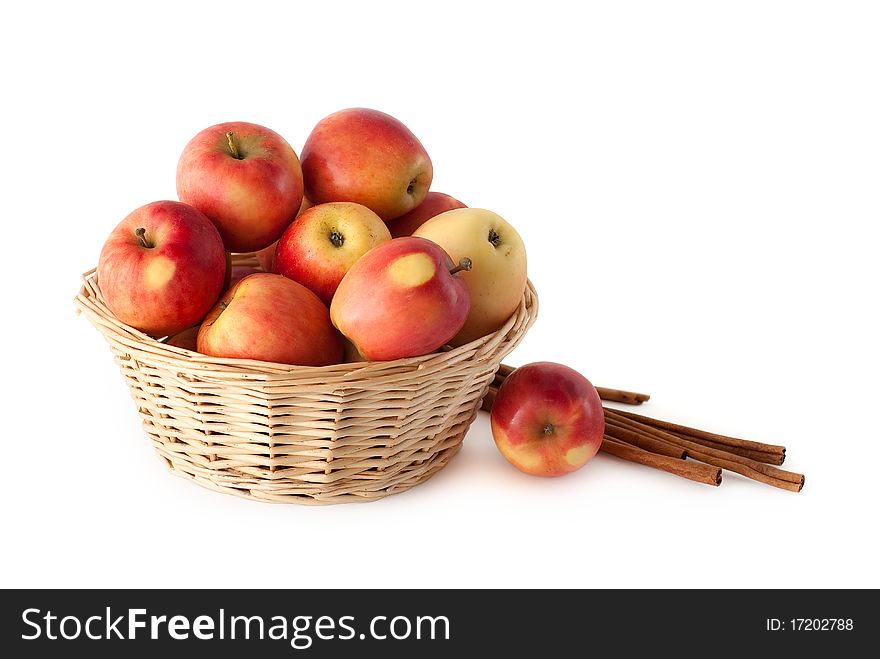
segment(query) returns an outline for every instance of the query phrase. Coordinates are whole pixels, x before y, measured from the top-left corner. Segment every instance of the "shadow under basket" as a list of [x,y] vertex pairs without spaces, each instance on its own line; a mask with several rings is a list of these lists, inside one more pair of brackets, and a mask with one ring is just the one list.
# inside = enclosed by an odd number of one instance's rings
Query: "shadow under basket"
[[[106,338],[136,403],[145,430],[159,455],[173,472],[210,489],[267,502],[318,504],[369,501],[406,490],[432,477],[456,453],[503,358],[515,348],[537,316],[538,298],[530,281],[518,309],[499,331],[467,344],[420,357],[381,362],[350,363],[321,367],[294,366],[252,360],[211,357],[165,344],[118,321],[104,303],[94,269],[86,274],[74,304]],[[252,254],[234,255],[235,265],[257,265]]]

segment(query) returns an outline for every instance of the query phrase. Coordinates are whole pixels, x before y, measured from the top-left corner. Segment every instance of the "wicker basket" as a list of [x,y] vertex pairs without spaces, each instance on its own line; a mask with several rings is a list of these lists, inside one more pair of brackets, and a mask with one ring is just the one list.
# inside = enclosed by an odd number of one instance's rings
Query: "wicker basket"
[[[536,318],[539,302],[530,281],[517,311],[499,331],[460,347],[420,357],[390,361],[314,367],[292,366],[252,360],[215,358],[165,344],[116,320],[104,303],[94,269],[83,276],[84,283],[74,302],[108,341],[135,401],[145,430],[170,470],[210,489],[268,502],[323,504],[373,500],[409,489],[439,471],[456,452],[503,357],[517,345]],[[235,255],[236,264],[257,265],[253,255]]]

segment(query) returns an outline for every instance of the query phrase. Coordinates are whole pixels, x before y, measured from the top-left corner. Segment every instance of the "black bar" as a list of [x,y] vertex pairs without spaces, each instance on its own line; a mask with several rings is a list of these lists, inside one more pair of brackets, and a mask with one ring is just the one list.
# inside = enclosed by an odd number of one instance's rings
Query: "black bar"
[[849,652],[865,646],[866,641],[877,638],[880,624],[876,590],[62,590],[4,590],[0,610],[0,648],[5,656],[65,656],[79,650],[91,657],[116,657],[135,648],[158,653],[162,656],[263,657],[375,655],[390,657],[443,657],[467,650],[487,649],[517,657],[532,653],[561,653],[570,648],[583,655],[606,647],[620,653],[670,651],[681,657],[737,652],[760,657],[769,652]]

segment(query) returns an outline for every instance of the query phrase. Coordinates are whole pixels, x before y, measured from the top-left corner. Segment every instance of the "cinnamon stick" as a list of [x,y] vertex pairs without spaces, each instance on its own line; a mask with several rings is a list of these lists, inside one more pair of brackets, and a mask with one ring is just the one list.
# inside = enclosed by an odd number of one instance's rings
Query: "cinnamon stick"
[[722,470],[717,467],[697,462],[683,460],[663,455],[659,455],[614,439],[613,437],[606,435],[601,446],[601,451],[614,455],[625,460],[665,471],[690,480],[715,486],[720,485],[722,478]]
[[702,445],[698,443],[634,420],[622,415],[616,410],[605,408],[606,418],[617,419],[624,425],[637,431],[649,434],[684,448],[689,457],[739,473],[751,479],[791,491],[801,491],[805,480],[803,475],[777,468],[754,460]]
[[771,453],[735,447],[722,444],[706,439],[695,439],[681,433],[670,431],[666,431],[686,439],[692,439],[701,445],[755,460],[767,464],[779,466],[783,464],[785,457],[785,453]]
[[776,454],[784,456],[786,451],[784,446],[763,443],[726,436],[697,429],[671,422],[644,416],[625,410],[614,410],[620,415],[642,423],[700,440],[708,440],[726,446],[743,449]]
[[[596,390],[599,395],[600,399],[610,402],[615,402],[632,405],[640,405],[650,399],[650,395],[646,394],[617,389],[601,387],[596,387]],[[501,364],[498,369],[495,379],[495,384],[499,385],[517,368],[505,364]]]
[[613,420],[606,420],[605,429],[605,434],[615,439],[653,453],[683,460],[686,456],[686,451],[682,448],[663,440],[648,435],[642,434],[621,425],[617,425]]
[[633,405],[640,405],[650,399],[650,395],[646,394],[602,387],[595,387],[599,395],[600,399],[611,402],[615,402]]
[[[726,459],[698,451],[688,449],[688,456],[705,463],[717,466],[740,474],[750,479],[793,492],[800,492],[804,486],[805,480],[804,475],[791,472],[784,472],[789,478],[773,477],[733,459]],[[709,452],[713,449],[705,449]]]
[[[791,473],[762,463],[750,464],[755,461],[725,451],[704,446],[685,436],[681,436],[623,416],[616,410],[605,408],[605,416],[616,422],[640,432],[646,433],[686,449],[689,455],[696,451],[709,455],[716,455],[720,458],[730,459],[752,467],[756,470],[771,476],[785,475]],[[798,480],[793,477],[780,476],[785,480]]]
[[[770,445],[762,445],[772,447],[772,450],[751,449],[733,445],[721,443],[710,439],[694,437],[668,427],[677,425],[666,422],[655,423],[653,418],[636,415],[640,419],[645,419],[641,423],[672,434],[684,439],[695,442],[703,446],[715,449],[764,463],[777,466],[783,464],[785,457],[785,447]],[[613,410],[631,419],[632,415],[628,414],[623,410]],[[744,444],[747,440],[741,440]],[[727,438],[732,440],[735,438]]]

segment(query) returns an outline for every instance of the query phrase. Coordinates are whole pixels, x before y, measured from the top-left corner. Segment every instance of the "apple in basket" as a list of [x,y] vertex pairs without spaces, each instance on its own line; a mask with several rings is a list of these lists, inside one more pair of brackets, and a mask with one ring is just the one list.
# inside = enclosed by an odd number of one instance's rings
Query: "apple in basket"
[[392,237],[411,236],[417,228],[429,219],[446,211],[466,207],[466,205],[449,195],[439,192],[429,191],[422,203],[404,215],[387,223]]
[[[274,272],[275,255],[278,241],[275,241],[268,246],[256,252],[255,255],[263,271],[271,273]],[[313,205],[305,195],[298,211],[297,217]]]
[[180,200],[202,210],[218,228],[228,252],[246,252],[260,250],[275,241],[295,217],[303,199],[303,180],[300,162],[294,150],[280,135],[265,127],[245,122],[227,122],[210,127],[197,134],[185,147],[177,165],[176,185]]
[[457,266],[438,245],[426,239],[411,237],[400,237],[378,245],[356,261],[343,278],[333,298],[330,309],[332,322],[353,345],[354,350],[370,361],[412,357],[432,352],[448,342],[460,329],[468,313],[470,299],[459,272],[470,267],[470,262],[464,257]]
[[578,372],[566,366],[551,362],[536,362],[519,367],[505,379],[497,394],[490,413],[492,435],[501,453],[513,465],[525,473],[543,476],[559,476],[579,469],[596,454],[602,443],[604,431],[604,414],[600,398],[591,383]]
[[423,223],[412,235],[429,239],[440,245],[455,261],[467,255],[474,265],[471,271],[462,273],[462,277],[468,288],[471,301],[470,313],[461,331],[449,342],[453,345],[462,345],[499,329],[516,310],[522,298],[527,281],[527,263],[525,246],[519,234],[510,224],[497,214],[488,210],[475,208],[462,208],[444,212]]
[[391,240],[391,236],[385,223],[369,208],[353,202],[329,202],[311,207],[300,215],[284,232],[278,242],[275,255],[274,271],[302,284],[317,294],[325,304],[329,305],[338,286],[344,275],[357,260],[376,245]]
[[259,273],[247,276],[223,294],[217,304],[210,310],[202,323],[197,336],[197,352],[218,357],[245,358],[298,365],[317,366],[341,363],[343,358],[342,338],[331,324],[328,309],[315,294],[300,284],[278,274]]
[[422,144],[404,124],[390,115],[374,110],[362,108],[353,108],[336,112],[321,120],[310,133],[302,149],[302,165],[306,191],[311,201],[316,204],[334,201],[351,201],[367,206],[386,221],[399,217],[416,207],[425,199],[433,177],[432,163]]
[[131,213],[113,230],[103,246],[97,270],[98,282],[106,305],[120,321],[154,336],[174,334],[199,323],[216,301],[222,290],[227,270],[226,252],[217,229],[204,214],[192,207],[175,201],[156,201],[141,207]]

